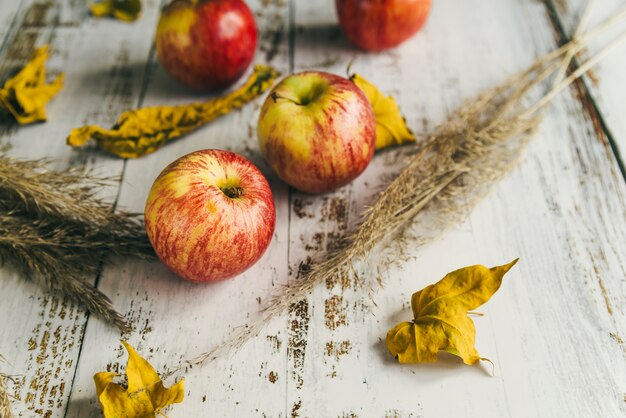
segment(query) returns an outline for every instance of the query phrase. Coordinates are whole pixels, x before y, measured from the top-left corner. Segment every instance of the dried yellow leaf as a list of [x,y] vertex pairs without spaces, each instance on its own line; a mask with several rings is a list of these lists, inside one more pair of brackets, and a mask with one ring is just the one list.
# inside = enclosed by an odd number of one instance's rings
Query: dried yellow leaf
[[121,158],[137,158],[152,153],[166,143],[244,105],[261,94],[271,86],[279,75],[278,71],[271,67],[263,65],[256,65],[252,74],[243,86],[223,97],[207,101],[187,105],[151,107],[124,112],[111,130],[92,125],[73,129],[67,139],[67,144],[75,147],[84,145],[90,138],[94,138],[98,146],[102,149]]
[[90,9],[91,14],[96,17],[111,16],[122,21],[131,22],[136,20],[141,16],[141,0],[105,0],[100,2],[91,4]]
[[156,417],[162,408],[172,404],[182,402],[184,397],[184,379],[177,383],[169,389],[165,388],[160,378],[152,366],[143,358],[127,342],[121,341],[129,355],[126,371],[128,385],[127,389],[118,384],[112,383],[113,378],[120,375],[112,372],[101,372],[94,375],[94,380],[99,401],[102,407],[105,418],[147,418]]
[[354,74],[350,78],[365,94],[373,108],[375,114],[376,124],[376,130],[375,149],[380,150],[395,145],[400,145],[406,143],[415,142],[415,137],[408,127],[405,119],[401,113],[393,97],[384,95],[372,84],[358,74]]
[[474,346],[475,338],[475,329],[473,321],[468,317],[468,312],[484,304],[499,289],[504,275],[518,260],[517,259],[508,264],[490,269],[481,265],[469,266],[447,274],[442,280],[417,292],[412,295],[411,304],[414,316],[413,322],[404,322],[397,325],[387,333],[386,345],[391,354],[401,363],[416,363],[435,362],[439,351],[446,351],[461,358],[468,366],[482,360]]
[[44,121],[47,119],[45,107],[47,103],[60,91],[63,86],[63,74],[60,74],[51,84],[46,84],[46,70],[45,63],[48,58],[48,44],[38,48],[31,59],[17,75],[7,81],[0,90],[0,105],[6,109],[20,124],[27,124],[39,121]]

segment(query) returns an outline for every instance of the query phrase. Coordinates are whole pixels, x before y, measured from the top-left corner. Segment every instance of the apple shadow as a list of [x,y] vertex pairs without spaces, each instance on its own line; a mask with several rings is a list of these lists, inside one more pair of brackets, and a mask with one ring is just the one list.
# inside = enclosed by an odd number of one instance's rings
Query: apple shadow
[[249,74],[249,70],[232,86],[219,90],[209,92],[207,91],[200,91],[191,88],[180,82],[172,76],[155,60],[151,65],[146,75],[147,79],[145,84],[147,97],[166,98],[178,101],[182,104],[200,101],[204,101],[223,96],[233,89],[238,87]]
[[[303,25],[297,25],[295,29],[295,42],[296,46],[295,51],[296,56],[295,61],[297,67],[306,69],[313,68],[321,69],[333,67],[337,65],[345,64],[346,68],[352,59],[346,61],[346,57],[357,56],[360,54],[368,54],[350,43],[343,33],[340,27],[337,23],[323,23],[325,24]],[[317,62],[303,65],[298,65],[298,54],[304,56],[320,56],[321,59]]]
[[4,108],[0,108],[0,127],[4,129],[10,130],[11,129],[16,129],[19,125],[15,119],[11,114],[9,111]]
[[[122,66],[106,67],[82,72],[71,81],[79,87],[74,89],[78,95],[85,91],[93,95],[97,95],[105,100],[111,95],[118,97],[131,99],[128,108],[121,111],[136,109],[138,104],[138,98],[142,99],[141,107],[163,105],[184,104],[207,100],[225,95],[228,89],[211,92],[198,91],[186,86],[167,73],[154,56],[150,61],[133,61]],[[98,90],[94,92],[94,85]]]
[[101,416],[102,412],[96,401],[88,397],[84,397],[80,398],[72,398],[69,402],[67,410],[67,417],[97,417]]

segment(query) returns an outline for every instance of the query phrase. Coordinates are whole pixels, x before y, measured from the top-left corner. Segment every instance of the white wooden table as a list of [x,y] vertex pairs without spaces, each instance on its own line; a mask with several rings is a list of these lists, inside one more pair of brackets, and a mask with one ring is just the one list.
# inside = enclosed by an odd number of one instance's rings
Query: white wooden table
[[[460,225],[429,246],[414,253],[416,259],[388,272],[388,285],[376,295],[377,306],[370,309],[368,297],[349,283],[327,283],[234,355],[186,372],[186,400],[169,411],[171,417],[246,416],[299,417],[618,417],[626,415],[626,187],[623,157],[626,153],[626,45],[622,45],[583,82],[557,96],[522,164]],[[161,371],[211,348],[256,315],[276,287],[297,277],[307,264],[323,256],[328,243],[357,224],[361,212],[386,182],[386,176],[402,167],[402,149],[378,154],[366,172],[351,185],[319,198],[292,191],[273,175],[259,153],[254,131],[261,99],[142,159],[123,161],[92,150],[74,151],[64,144],[70,129],[90,122],[110,126],[122,111],[139,106],[182,103],[201,98],[170,79],[156,62],[152,40],[160,6],[159,0],[145,0],[143,18],[132,24],[88,17],[85,0],[0,0],[0,81],[24,63],[36,46],[51,43],[50,71],[66,73],[65,89],[49,104],[49,122],[25,127],[0,125],[0,144],[11,144],[10,155],[27,158],[53,158],[55,168],[87,164],[103,173],[123,176],[118,188],[102,191],[121,208],[141,212],[151,182],[165,165],[185,153],[204,148],[227,148],[250,157],[269,178],[275,197],[278,221],[274,240],[262,260],[238,279],[200,287],[179,280],[157,262],[115,261],[93,280],[137,328],[127,339]],[[379,54],[359,53],[348,44],[337,26],[333,0],[250,0],[261,32],[257,62],[268,62],[286,73],[314,68],[343,74],[354,57],[353,69],[396,97],[414,132],[427,133],[468,97],[499,82],[557,46],[561,37],[572,31],[584,0],[437,0],[424,31],[399,48]],[[117,331],[3,267],[0,271],[0,351],[9,362],[0,371],[19,376],[11,389],[16,414],[25,417],[100,417],[92,377],[98,370],[123,370],[126,360]],[[457,268],[472,264],[499,265],[516,257],[522,258],[476,320],[478,352],[495,363],[494,377],[488,364],[470,367],[447,355],[438,364],[401,366],[385,351],[384,338],[391,325],[410,318],[409,295]],[[617,8],[623,1],[602,0],[594,12],[590,25]]]

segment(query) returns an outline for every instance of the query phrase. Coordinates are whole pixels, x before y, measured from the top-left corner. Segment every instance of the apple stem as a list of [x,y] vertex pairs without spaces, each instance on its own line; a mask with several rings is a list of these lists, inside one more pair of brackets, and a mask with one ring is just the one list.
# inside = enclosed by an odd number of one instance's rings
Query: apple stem
[[276,92],[272,92],[270,96],[275,103],[278,99],[282,99],[287,100],[297,105],[301,106],[302,104],[292,99],[278,95]]
[[225,187],[221,188],[221,190],[224,194],[230,198],[239,198],[243,193],[243,188],[238,186],[228,186],[230,187]]

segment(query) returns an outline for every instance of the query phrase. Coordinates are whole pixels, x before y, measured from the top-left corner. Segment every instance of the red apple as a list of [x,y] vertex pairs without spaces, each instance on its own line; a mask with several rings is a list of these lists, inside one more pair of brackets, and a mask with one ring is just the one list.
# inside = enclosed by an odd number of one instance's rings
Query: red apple
[[431,8],[431,0],[334,0],[341,27],[350,41],[360,48],[369,51],[378,51],[391,48],[396,46],[413,36],[424,24]]
[[156,39],[157,55],[162,66],[178,80],[192,88],[200,90],[215,90],[225,88],[240,78],[252,61],[257,43],[257,30],[253,14],[243,0],[175,0],[163,9],[157,28]]
[[275,224],[275,209],[271,190],[264,176],[250,161],[235,153],[221,150],[202,150],[183,156],[166,167],[157,178],[152,186],[145,207],[145,224],[148,236],[160,260],[178,275],[190,281],[209,282],[228,278],[241,273],[261,258],[272,238]]
[[363,92],[352,82],[342,77],[324,72],[309,71],[289,76],[280,82],[268,96],[261,110],[257,130],[260,147],[263,155],[269,164],[286,183],[300,190],[311,193],[327,192],[350,182],[364,170],[372,159],[374,150],[376,125],[373,109]]

